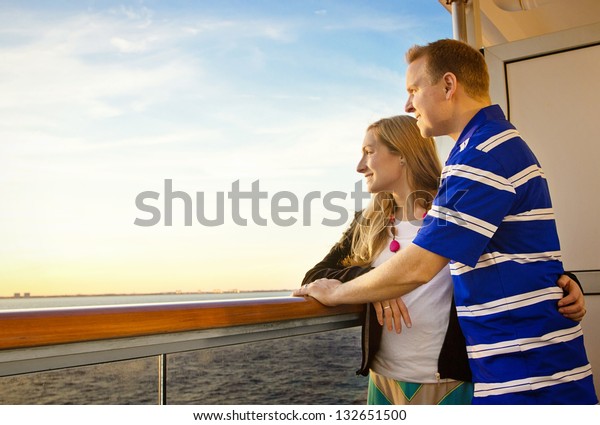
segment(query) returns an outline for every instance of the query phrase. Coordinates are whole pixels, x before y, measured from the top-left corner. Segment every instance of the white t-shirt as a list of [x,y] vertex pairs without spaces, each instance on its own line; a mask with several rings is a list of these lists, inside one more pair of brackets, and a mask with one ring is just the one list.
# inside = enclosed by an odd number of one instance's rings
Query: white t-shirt
[[[372,362],[371,368],[377,373],[400,381],[418,383],[434,383],[439,382],[437,375],[438,358],[444,339],[447,330],[453,290],[449,266],[447,265],[430,281],[402,297],[411,317],[412,327],[407,329],[403,322],[402,332],[398,335],[395,330],[389,332],[384,325],[380,347]],[[400,250],[409,245],[416,235],[423,221],[396,221],[396,239],[400,244]],[[372,264],[375,268],[394,255],[387,246]]]

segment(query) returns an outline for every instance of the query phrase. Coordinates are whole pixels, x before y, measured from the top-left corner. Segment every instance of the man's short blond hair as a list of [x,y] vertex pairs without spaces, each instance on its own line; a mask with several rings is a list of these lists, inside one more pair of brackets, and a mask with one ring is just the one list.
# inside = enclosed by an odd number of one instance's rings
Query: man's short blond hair
[[484,99],[489,98],[489,76],[486,63],[483,54],[465,43],[451,39],[442,39],[423,46],[415,45],[406,52],[406,59],[409,64],[422,57],[426,57],[426,71],[432,84],[437,83],[447,71],[453,73],[468,95],[477,99]]

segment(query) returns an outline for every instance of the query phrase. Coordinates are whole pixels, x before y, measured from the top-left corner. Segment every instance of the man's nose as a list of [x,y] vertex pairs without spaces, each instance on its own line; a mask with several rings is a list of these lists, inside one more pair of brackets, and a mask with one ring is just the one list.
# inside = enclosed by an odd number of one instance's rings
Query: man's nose
[[412,103],[412,95],[407,101],[405,105],[405,112],[410,113],[414,112],[415,111],[413,106]]

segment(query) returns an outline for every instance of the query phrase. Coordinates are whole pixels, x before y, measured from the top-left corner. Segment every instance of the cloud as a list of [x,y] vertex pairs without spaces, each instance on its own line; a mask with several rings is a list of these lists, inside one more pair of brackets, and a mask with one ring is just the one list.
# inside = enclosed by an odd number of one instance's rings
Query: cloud
[[232,40],[243,41],[262,39],[287,43],[296,39],[296,32],[298,24],[291,21],[279,22],[275,20],[250,18],[246,19],[188,19],[185,26],[182,29],[183,32],[191,35],[216,40],[218,44],[229,44]]
[[355,18],[327,25],[325,28],[331,31],[367,31],[375,33],[407,33],[422,25],[418,19],[411,19],[410,17],[406,17],[406,19],[399,20],[394,17],[369,17]]
[[125,53],[136,53],[143,52],[148,50],[148,46],[153,40],[152,38],[144,40],[138,41],[130,41],[120,37],[113,37],[110,39],[110,43],[117,48],[120,52]]
[[120,6],[111,8],[109,9],[109,13],[116,16],[123,16],[132,21],[137,21],[143,26],[148,26],[152,24],[152,17],[154,13],[152,10],[144,6],[136,7],[121,5]]

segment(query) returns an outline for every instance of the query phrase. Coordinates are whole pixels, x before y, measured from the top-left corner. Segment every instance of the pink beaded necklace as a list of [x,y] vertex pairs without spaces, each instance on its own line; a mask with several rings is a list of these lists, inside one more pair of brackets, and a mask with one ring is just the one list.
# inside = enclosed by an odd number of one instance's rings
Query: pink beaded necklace
[[[394,253],[398,251],[400,248],[400,244],[396,239],[396,230],[397,232],[395,225],[395,216],[391,215],[389,219],[389,221],[391,229],[390,228],[393,238],[393,239],[390,243],[389,247],[390,251]],[[427,214],[427,211],[423,214],[422,219],[424,219]]]
[[400,248],[400,244],[396,239],[396,237],[395,216],[391,214],[390,219],[390,223],[391,231],[393,238],[389,246],[390,251],[394,253],[398,251]]

